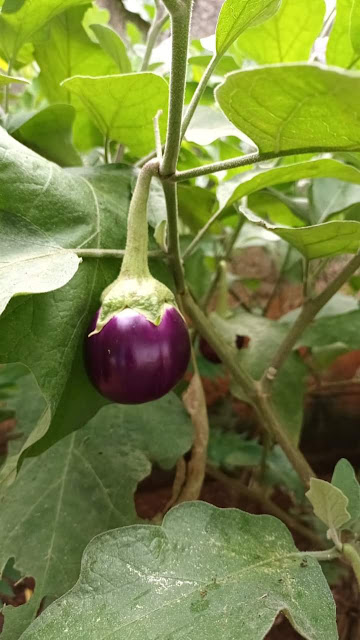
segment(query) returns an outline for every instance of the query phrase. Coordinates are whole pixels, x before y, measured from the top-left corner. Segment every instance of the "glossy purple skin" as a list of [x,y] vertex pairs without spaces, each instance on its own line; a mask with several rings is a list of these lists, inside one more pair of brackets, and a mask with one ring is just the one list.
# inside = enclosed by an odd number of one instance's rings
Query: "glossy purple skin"
[[[102,395],[117,403],[126,404],[140,404],[155,400],[165,395],[181,380],[188,366],[191,348],[187,327],[181,315],[174,307],[170,307],[165,312],[160,325],[156,326],[142,315],[132,310],[128,309],[118,314],[109,321],[98,334],[85,338],[85,362],[88,374],[93,384]],[[95,329],[99,310],[92,319],[87,335]]]

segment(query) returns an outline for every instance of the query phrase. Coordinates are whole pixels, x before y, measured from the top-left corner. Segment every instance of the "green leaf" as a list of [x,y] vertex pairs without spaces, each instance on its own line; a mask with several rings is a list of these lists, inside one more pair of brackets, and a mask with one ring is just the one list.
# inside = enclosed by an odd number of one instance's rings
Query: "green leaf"
[[62,81],[72,75],[106,75],[118,72],[118,67],[111,57],[97,44],[91,41],[86,33],[82,24],[86,8],[81,6],[72,8],[53,19],[37,36],[35,44],[35,57],[40,69],[39,79],[41,90],[50,103],[65,103],[73,105],[77,113],[74,125],[74,141],[78,149],[83,151],[103,144],[103,138],[90,119],[80,99],[73,95],[61,86]]
[[312,360],[317,370],[327,369],[338,357],[347,353],[350,351],[349,346],[342,342],[339,341],[328,345],[314,346],[311,351]]
[[[98,308],[101,291],[118,275],[119,261],[87,259],[83,261],[74,277],[65,287],[52,292],[34,296],[17,297],[11,301],[0,319],[0,362],[22,362],[33,372],[48,404],[36,427],[23,447],[23,453],[38,453],[88,421],[105,402],[88,381],[83,365],[82,344],[91,315]],[[70,248],[79,246],[109,248],[124,248],[126,233],[126,220],[130,196],[131,170],[111,167],[65,171],[35,154],[0,130],[0,209],[5,210],[9,220],[21,219],[26,228],[36,228],[40,236],[45,235],[50,245]],[[2,482],[13,480],[14,467],[5,465],[2,470]],[[12,246],[13,256],[18,255],[17,238]]]
[[360,245],[360,222],[354,221],[333,221],[307,227],[288,228],[269,225],[256,216],[248,213],[247,217],[260,226],[274,233],[297,249],[308,260],[348,253],[357,253]]
[[13,61],[22,45],[30,40],[32,36],[52,18],[58,14],[75,5],[88,4],[89,0],[55,0],[36,0],[36,8],[34,5],[34,0],[26,0],[16,12],[12,13],[4,13],[3,10],[0,16],[1,47],[8,61]]
[[333,214],[348,208],[360,202],[360,186],[357,184],[347,183],[341,180],[322,178],[324,179],[315,180],[312,186],[311,193],[311,213],[313,222],[324,222],[327,218]]
[[4,74],[0,73],[0,87],[8,85],[15,83],[16,84],[30,84],[29,81],[23,78],[4,75]]
[[57,598],[73,586],[79,575],[81,556],[85,547],[94,536],[108,529],[132,524],[138,521],[133,498],[138,483],[150,473],[152,461],[170,469],[191,446],[192,424],[180,401],[173,393],[160,400],[149,404],[145,413],[142,407],[113,405],[105,408],[80,431],[67,437],[41,456],[25,463],[15,483],[7,493],[1,504],[0,534],[3,540],[0,553],[0,570],[12,556],[22,575],[31,575],[36,581],[35,593],[27,604],[18,608],[6,607],[3,640],[16,640],[33,620],[44,597]]
[[262,640],[271,627],[278,613],[283,611],[297,631],[307,640],[336,640],[335,606],[328,586],[317,561],[298,552],[288,531],[281,522],[270,516],[256,516],[234,509],[220,509],[204,503],[194,502],[178,506],[166,515],[162,526],[136,526],[103,534],[90,544],[84,555],[80,580],[72,590],[54,605],[50,606],[25,633],[22,640],[57,640],[66,636],[70,640],[124,637],[141,640],[147,635],[161,640],[184,637],[190,640],[205,638],[217,640],[242,636],[250,640]]
[[232,470],[237,467],[252,466],[256,466],[260,464],[262,455],[262,448],[256,440],[246,440],[242,435],[235,432],[227,432],[220,429],[211,429],[210,433],[208,453],[208,458],[214,465],[226,467],[227,469]]
[[358,4],[356,0],[337,0],[336,5],[336,16],[334,24],[332,28],[327,46],[326,55],[328,64],[340,66],[346,68],[359,67],[359,58],[358,43],[359,34],[355,32],[358,22]]
[[346,459],[342,458],[336,465],[331,482],[334,486],[341,490],[342,492],[348,499],[347,511],[349,512],[351,520],[346,523],[346,528],[351,528],[354,524],[359,526],[360,514],[360,486],[352,466]]
[[[250,336],[250,342],[248,348],[239,351],[236,357],[249,374],[258,380],[269,366],[275,353],[287,334],[289,329],[287,325],[263,317],[259,317],[241,310],[237,312],[232,318],[225,319],[214,313],[210,316],[213,323],[229,344],[234,344],[237,334]],[[306,370],[304,364],[296,354],[292,353],[274,381],[273,394],[273,400],[277,410],[294,442],[298,442],[301,430],[303,411],[304,385]],[[234,394],[243,399],[242,390],[233,384],[232,389]]]
[[64,250],[61,246],[57,245],[44,233],[40,231],[37,227],[20,217],[0,211],[0,226],[1,230],[0,241],[0,315],[4,310],[12,296],[34,293],[42,293],[54,290],[64,286],[75,274],[81,261],[74,252]]
[[117,65],[120,73],[131,73],[131,64],[128,57],[125,45],[118,34],[110,27],[106,25],[95,24],[90,27],[95,34],[101,46],[113,59]]
[[62,86],[80,99],[95,124],[105,136],[128,146],[133,154],[140,156],[150,152],[154,146],[154,132],[153,119],[159,110],[163,110],[163,114],[160,118],[160,128],[163,140],[165,135],[168,103],[168,85],[163,78],[152,73],[140,73],[102,77],[94,77],[76,76],[63,82]]
[[261,153],[276,153],[293,149],[295,153],[303,149],[309,151],[322,150],[360,150],[360,78],[358,74],[325,67],[313,64],[288,64],[290,65],[268,66],[233,73],[228,75],[224,82],[215,91],[217,100],[229,120],[256,143]]
[[351,41],[354,51],[357,56],[360,56],[360,8],[359,4],[357,0],[353,0],[352,5],[351,17],[350,28],[350,35]]
[[227,120],[222,112],[217,108],[201,105],[197,109],[186,133],[186,140],[204,146],[212,144],[215,140],[229,136],[238,136],[239,134],[238,130]]
[[222,184],[217,191],[217,196],[221,209],[228,207],[245,195],[249,195],[264,188],[278,184],[295,181],[305,178],[313,179],[325,177],[334,178],[344,181],[356,184],[360,184],[360,171],[353,167],[331,159],[320,159],[297,163],[267,170],[248,172],[239,174],[237,177]]
[[238,37],[242,33],[247,29],[256,25],[268,19],[278,11],[280,4],[280,0],[260,0],[254,3],[252,0],[226,0],[221,9],[218,20],[216,31],[216,51],[218,56],[222,55]]
[[349,501],[342,491],[328,482],[315,478],[311,478],[310,483],[310,489],[306,494],[313,507],[316,516],[331,529],[338,530],[351,518],[347,508]]
[[8,132],[20,142],[37,152],[44,157],[57,163],[61,166],[80,166],[82,162],[81,158],[74,148],[72,141],[72,131],[74,120],[76,113],[74,109],[71,105],[63,104],[58,104],[46,107],[40,111],[33,113],[20,113],[11,118],[7,126]]
[[[215,207],[216,199],[215,194],[208,190],[197,186],[179,185],[178,189],[179,215],[185,223],[193,232],[197,232],[204,226]],[[215,223],[211,230],[215,233],[221,231],[221,225]]]
[[325,0],[282,0],[279,11],[267,22],[248,31],[238,39],[235,46],[237,51],[260,64],[307,61],[315,39],[319,34],[323,23],[325,11]]

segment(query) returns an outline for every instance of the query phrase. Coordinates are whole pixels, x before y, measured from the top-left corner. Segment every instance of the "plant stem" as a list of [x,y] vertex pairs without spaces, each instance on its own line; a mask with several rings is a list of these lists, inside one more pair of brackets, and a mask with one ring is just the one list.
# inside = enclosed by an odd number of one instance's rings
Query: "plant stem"
[[168,253],[174,276],[176,288],[180,294],[184,292],[185,288],[185,282],[181,256],[180,249],[178,229],[178,210],[177,185],[166,181],[165,180],[162,184],[164,192],[167,210],[168,228]]
[[214,54],[207,67],[199,83],[188,107],[185,114],[182,125],[181,132],[181,138],[183,138],[191,121],[197,107],[205,90],[209,80],[221,57],[216,54]]
[[235,350],[226,344],[222,336],[218,333],[202,311],[195,302],[187,290],[182,297],[184,307],[195,327],[206,340],[214,350],[240,386],[257,413],[260,420],[264,427],[281,447],[306,487],[309,487],[310,480],[315,474],[300,451],[290,439],[286,430],[280,423],[274,410],[268,394],[264,393],[261,383],[253,380],[237,360]]
[[[11,86],[11,85],[7,84],[9,85],[5,85],[4,90],[4,110],[5,114],[8,114],[9,110],[9,94]],[[11,58],[9,61],[7,73],[8,76],[11,76],[12,73],[13,61]]]
[[[84,258],[97,259],[104,258],[108,258],[123,259],[125,254],[125,250],[104,249],[75,249],[73,250],[69,250],[69,252],[75,252],[79,257]],[[164,253],[160,250],[153,250],[148,252],[148,257],[163,257]]]
[[348,263],[344,268],[324,290],[313,299],[308,299],[305,303],[300,314],[274,356],[270,365],[263,375],[262,382],[268,393],[273,381],[298,340],[302,334],[320,310],[347,281],[352,274],[360,267],[360,254],[356,254]]
[[[167,179],[176,182],[187,180],[221,171],[223,171],[267,161],[268,160],[294,155],[302,155],[302,154],[331,151],[339,151],[344,150],[339,147],[332,147],[328,149],[317,147],[307,147],[309,148],[294,149],[261,153],[255,152],[230,159],[209,164],[176,173]],[[354,151],[360,151],[357,147]]]
[[110,145],[110,140],[108,136],[108,135],[105,136],[104,145],[104,156],[105,164],[109,164],[111,162]]
[[[310,541],[316,548],[323,549],[325,545],[324,541],[314,532],[289,514],[266,496],[264,489],[251,488],[246,486],[236,478],[230,477],[215,467],[207,464],[207,474],[211,477],[222,483],[231,493],[235,493],[240,496],[260,504],[266,512],[276,517],[286,524],[291,529]],[[321,555],[326,554],[325,559],[329,559],[329,551],[321,552]],[[336,556],[338,557],[338,551]]]
[[342,553],[351,566],[354,572],[359,587],[360,589],[360,557],[358,552],[354,546],[348,543],[345,543],[342,548]]
[[152,52],[155,45],[163,27],[168,19],[169,16],[165,13],[164,16],[164,9],[163,5],[157,6],[157,8],[155,16],[148,34],[145,53],[141,67],[139,71],[147,71],[150,61]]
[[152,177],[158,173],[159,165],[157,161],[153,160],[143,167],[139,174],[130,205],[128,217],[127,236],[125,251],[121,271],[121,276],[136,277],[145,277],[149,275],[148,260],[148,231],[146,219],[147,217],[147,206],[151,181]]
[[171,16],[172,38],[172,58],[170,86],[169,114],[164,156],[160,169],[160,175],[165,176],[171,175],[175,173],[181,144],[181,128],[185,91],[187,67],[187,58],[189,41],[192,0],[163,0]]
[[156,156],[160,166],[162,160],[162,150],[161,137],[159,120],[163,112],[162,110],[159,110],[153,120],[154,126],[154,131],[156,150]]

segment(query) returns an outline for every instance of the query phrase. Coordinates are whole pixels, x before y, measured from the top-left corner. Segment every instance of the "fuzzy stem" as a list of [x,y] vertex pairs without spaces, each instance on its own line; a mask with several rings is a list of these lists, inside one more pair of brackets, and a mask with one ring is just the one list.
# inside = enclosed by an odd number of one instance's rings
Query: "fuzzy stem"
[[354,572],[359,587],[360,589],[360,557],[358,552],[354,546],[348,543],[345,543],[342,548],[342,553],[351,566]]
[[[104,258],[108,258],[123,259],[126,250],[104,249],[80,249],[69,250],[70,253],[75,252],[79,257],[84,258],[97,259]],[[148,251],[148,257],[164,257],[163,251],[159,250]]]
[[[283,150],[284,151],[258,153],[256,152],[237,157],[227,160],[217,162],[205,165],[184,171],[178,172],[168,178],[170,180],[176,182],[187,180],[221,171],[224,171],[244,166],[248,166],[257,163],[264,162],[268,160],[294,155],[300,155],[310,153],[320,153],[344,150],[339,147],[333,147],[326,149],[319,147],[307,147],[307,148]],[[360,151],[360,147],[356,147],[351,151]]]
[[137,181],[130,205],[128,217],[127,236],[125,251],[120,274],[122,276],[134,278],[135,277],[142,278],[150,276],[148,264],[148,238],[147,215],[147,206],[151,181],[152,177],[158,173],[159,163],[154,160],[145,165],[140,172]]
[[209,80],[220,59],[223,55],[219,56],[215,54],[210,61],[199,83],[188,107],[185,114],[182,125],[181,132],[181,138],[183,138],[191,121],[197,107],[205,90]]
[[163,27],[168,19],[168,15],[166,13],[164,16],[164,9],[162,5],[157,9],[154,20],[148,33],[145,53],[142,64],[140,70],[142,72],[147,70],[150,62],[152,52]]
[[175,173],[181,144],[181,129],[187,70],[187,59],[190,29],[190,23],[192,7],[192,0],[163,0],[171,16],[172,38],[172,57],[170,89],[169,114],[164,156],[160,170],[161,176],[167,176]]
[[177,185],[165,181],[162,182],[166,203],[168,223],[168,252],[174,275],[176,288],[179,293],[183,292],[185,288],[185,284],[184,275],[180,251],[178,228],[178,210]]

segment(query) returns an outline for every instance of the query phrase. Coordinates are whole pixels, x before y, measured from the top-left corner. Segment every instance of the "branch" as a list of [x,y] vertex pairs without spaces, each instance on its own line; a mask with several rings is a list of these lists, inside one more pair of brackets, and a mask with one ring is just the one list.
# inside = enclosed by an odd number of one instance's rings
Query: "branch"
[[218,172],[250,165],[282,157],[312,153],[323,153],[327,152],[344,151],[339,147],[333,147],[326,149],[319,147],[307,147],[309,148],[293,149],[274,152],[262,152],[264,153],[255,152],[230,159],[205,165],[184,171],[173,173],[168,179],[174,182],[189,180],[198,177]]
[[347,281],[350,277],[360,266],[360,254],[356,254],[348,263],[344,268],[328,286],[317,296],[313,299],[308,299],[305,303],[300,314],[279,348],[275,354],[269,367],[264,374],[262,380],[262,384],[268,393],[273,381],[300,337],[315,317],[320,310]]
[[166,12],[164,16],[164,8],[162,4],[156,11],[155,17],[148,34],[145,53],[143,61],[141,66],[140,71],[147,71],[150,61],[152,52],[155,45],[163,27],[167,21],[169,16]]

